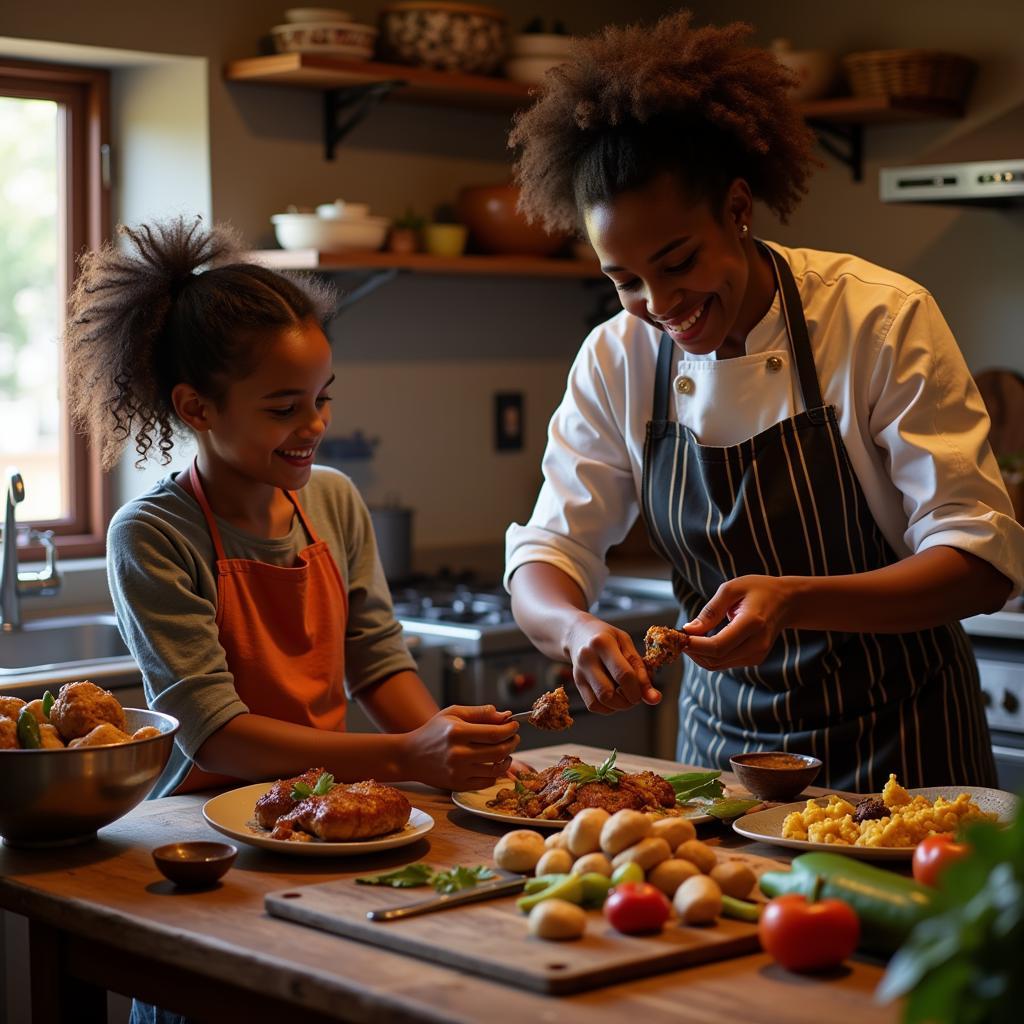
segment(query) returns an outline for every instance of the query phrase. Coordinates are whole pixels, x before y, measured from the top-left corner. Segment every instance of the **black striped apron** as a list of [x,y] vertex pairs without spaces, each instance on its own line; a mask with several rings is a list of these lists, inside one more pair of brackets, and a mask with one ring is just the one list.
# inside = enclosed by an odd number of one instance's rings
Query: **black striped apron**
[[[904,785],[996,785],[996,776],[974,656],[962,628],[956,623],[904,634],[869,634],[798,630],[783,630],[762,665],[722,671],[706,670],[686,658],[681,692],[678,756],[682,762],[729,769],[728,757],[741,752],[780,749],[815,755],[824,761],[819,784],[859,792],[878,792],[892,771]],[[670,418],[676,353],[672,338],[663,334],[659,350],[652,421],[647,425],[642,484],[642,509],[652,541],[673,567],[673,587],[685,622],[695,617],[724,581],[743,575],[840,575],[870,571],[898,561],[872,516],[848,457],[833,406],[824,406],[797,287],[787,262],[773,250],[763,246],[771,260],[798,374],[804,411],[735,446],[703,446],[691,430]]]

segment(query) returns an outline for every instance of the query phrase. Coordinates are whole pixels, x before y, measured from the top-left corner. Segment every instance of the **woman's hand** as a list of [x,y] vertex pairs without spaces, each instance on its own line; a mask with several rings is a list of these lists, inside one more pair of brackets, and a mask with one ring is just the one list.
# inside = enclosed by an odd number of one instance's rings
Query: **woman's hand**
[[[790,578],[749,575],[724,582],[696,618],[681,627],[691,638],[683,653],[709,671],[760,665],[785,627],[791,599]],[[723,622],[728,623],[714,636],[705,635]]]
[[589,711],[601,714],[608,714],[630,708],[641,702],[653,705],[660,703],[661,693],[652,686],[647,672],[630,636],[625,632],[587,613],[580,612],[571,626],[566,637],[565,650],[572,664],[574,681]]
[[510,712],[499,712],[491,705],[478,707],[450,706],[441,710],[423,725],[406,735],[409,776],[426,784],[453,791],[482,789],[491,786],[508,772],[512,762],[511,754],[519,745],[518,722],[508,720]]

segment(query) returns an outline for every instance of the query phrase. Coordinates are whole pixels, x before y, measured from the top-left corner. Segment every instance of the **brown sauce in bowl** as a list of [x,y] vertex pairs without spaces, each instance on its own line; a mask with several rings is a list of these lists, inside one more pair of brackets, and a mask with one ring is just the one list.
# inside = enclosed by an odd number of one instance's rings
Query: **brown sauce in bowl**
[[808,762],[797,756],[784,753],[761,754],[740,762],[752,767],[762,767],[774,769],[791,769],[808,767]]

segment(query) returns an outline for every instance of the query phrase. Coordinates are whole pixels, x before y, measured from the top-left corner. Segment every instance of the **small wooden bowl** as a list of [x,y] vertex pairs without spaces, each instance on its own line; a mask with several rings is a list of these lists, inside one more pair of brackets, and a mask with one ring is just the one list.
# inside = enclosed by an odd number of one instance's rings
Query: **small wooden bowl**
[[237,847],[226,843],[202,841],[191,841],[168,844],[155,848],[152,852],[153,860],[162,874],[178,886],[195,888],[213,885],[225,874],[235,861],[238,853]]
[[757,799],[778,802],[786,802],[796,799],[818,774],[822,765],[822,761],[812,756],[779,751],[764,751],[737,755],[729,759],[733,770],[742,785]]

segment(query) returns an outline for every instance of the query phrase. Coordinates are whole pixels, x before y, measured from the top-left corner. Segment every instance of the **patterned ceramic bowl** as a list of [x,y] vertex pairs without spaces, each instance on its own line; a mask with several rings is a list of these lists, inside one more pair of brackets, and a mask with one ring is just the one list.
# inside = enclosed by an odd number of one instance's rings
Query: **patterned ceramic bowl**
[[351,22],[329,21],[319,22],[289,23],[272,27],[271,33],[276,51],[280,53],[293,52],[329,54],[357,59],[372,59],[374,50],[374,42],[378,31],[375,27]]
[[379,50],[382,60],[474,74],[494,74],[499,70],[505,53],[505,16],[501,11],[473,4],[434,2],[430,0],[412,0],[388,5],[381,10]]

